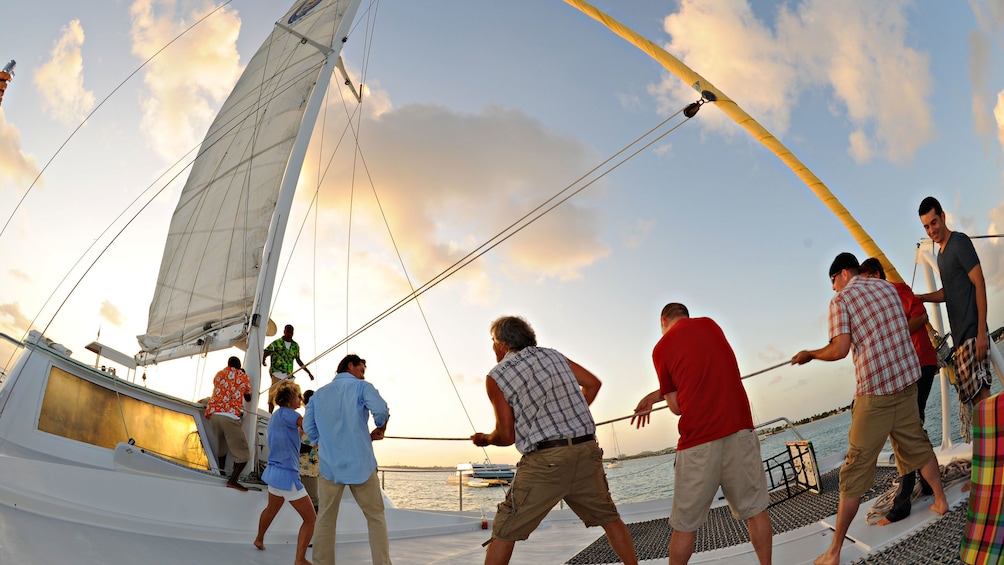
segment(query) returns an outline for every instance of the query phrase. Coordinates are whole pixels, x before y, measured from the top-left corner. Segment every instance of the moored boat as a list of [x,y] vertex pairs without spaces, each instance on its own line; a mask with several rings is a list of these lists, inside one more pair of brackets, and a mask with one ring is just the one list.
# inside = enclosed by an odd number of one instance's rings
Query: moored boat
[[495,464],[486,462],[484,463],[461,463],[457,465],[456,472],[449,478],[450,482],[462,481],[469,486],[481,486],[504,485],[512,481],[516,473],[516,467],[506,464]]

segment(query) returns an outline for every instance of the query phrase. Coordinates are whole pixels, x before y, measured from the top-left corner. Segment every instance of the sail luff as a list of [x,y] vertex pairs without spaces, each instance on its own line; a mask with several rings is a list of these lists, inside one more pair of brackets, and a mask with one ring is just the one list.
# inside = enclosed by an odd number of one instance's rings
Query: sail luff
[[[251,382],[254,406],[258,406],[258,396],[261,390],[261,371],[264,346],[274,285],[283,241],[289,215],[306,152],[329,84],[340,56],[340,52],[362,0],[349,0],[342,13],[331,39],[325,61],[311,90],[281,183],[275,209],[268,230],[250,323],[245,363],[245,368]],[[253,441],[256,423],[251,418],[244,422],[244,433]]]
[[902,277],[871,237],[822,181],[772,134],[730,98],[706,79],[668,52],[595,7],[581,0],[565,0],[565,2],[601,23],[613,32],[641,50],[660,63],[665,68],[699,92],[707,90],[717,97],[716,105],[728,116],[772,152],[791,169],[841,222],[848,230],[867,255],[879,258],[884,267],[888,279],[895,282],[902,282]]

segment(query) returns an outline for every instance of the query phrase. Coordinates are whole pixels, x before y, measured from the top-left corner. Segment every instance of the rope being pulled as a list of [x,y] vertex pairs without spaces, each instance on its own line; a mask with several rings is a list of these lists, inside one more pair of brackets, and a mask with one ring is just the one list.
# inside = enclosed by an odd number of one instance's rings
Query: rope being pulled
[[[866,516],[866,522],[870,525],[875,525],[889,513],[902,478],[896,478],[893,483],[893,487],[876,499]],[[942,484],[945,489],[952,483],[971,477],[971,460],[957,459],[939,467],[941,475]],[[921,481],[916,481],[911,498],[911,503],[923,496]]]
[[[595,423],[597,427],[649,414],[656,411],[667,409],[669,406],[661,406],[647,411],[643,411],[612,419]],[[391,436],[387,435],[385,439],[421,440],[444,441],[470,441],[469,437],[425,437]],[[785,361],[769,367],[740,377],[744,380],[759,375],[790,364],[790,361]]]

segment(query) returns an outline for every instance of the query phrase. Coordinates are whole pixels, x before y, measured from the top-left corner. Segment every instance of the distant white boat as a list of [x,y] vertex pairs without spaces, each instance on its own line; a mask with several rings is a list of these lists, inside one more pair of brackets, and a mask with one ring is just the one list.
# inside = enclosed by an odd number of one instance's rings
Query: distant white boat
[[447,480],[452,484],[463,481],[467,486],[478,487],[483,487],[509,484],[515,478],[516,468],[508,464],[496,464],[485,462],[487,463],[462,463],[457,465],[457,471]]

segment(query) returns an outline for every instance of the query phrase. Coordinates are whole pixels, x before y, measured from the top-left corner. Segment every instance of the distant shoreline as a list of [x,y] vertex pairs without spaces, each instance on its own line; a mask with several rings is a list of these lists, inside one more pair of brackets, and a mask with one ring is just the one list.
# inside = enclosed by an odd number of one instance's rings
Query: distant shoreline
[[[395,472],[451,472],[456,471],[456,466],[438,466],[380,465],[378,471]],[[608,462],[615,459],[622,461],[647,458],[673,454],[676,452],[676,447],[672,446],[656,451],[644,451],[636,454],[613,457],[606,457],[602,460]],[[838,416],[850,410],[850,405],[792,422],[795,427],[821,421]],[[777,426],[760,432],[765,437],[786,431],[787,426]]]
[[[792,426],[799,426],[821,421],[838,416],[850,410],[850,405],[836,409],[796,421],[792,422]],[[636,454],[602,459],[606,462],[616,459],[621,461],[653,457],[672,454],[676,452],[675,446],[656,451],[646,451]],[[788,429],[786,425],[782,425],[759,432],[764,437],[781,433]]]

